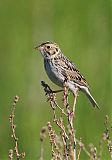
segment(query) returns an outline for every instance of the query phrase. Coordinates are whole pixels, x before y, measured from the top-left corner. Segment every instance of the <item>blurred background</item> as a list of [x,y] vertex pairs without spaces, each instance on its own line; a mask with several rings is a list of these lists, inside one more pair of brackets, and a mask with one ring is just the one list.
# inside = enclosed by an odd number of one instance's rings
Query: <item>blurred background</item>
[[[90,86],[92,94],[98,103],[101,109],[100,110],[92,108],[86,97],[80,93],[77,101],[76,112],[76,119],[75,123],[76,127],[76,134],[78,138],[82,136],[83,142],[87,145],[90,143],[94,143],[94,145],[98,146],[104,127],[104,123],[105,115],[108,114],[112,118],[111,111],[112,113],[111,105],[112,101],[111,82],[111,43],[111,25],[110,21],[111,15],[111,7],[109,1],[101,0],[84,0],[69,0],[71,1],[63,0],[59,1],[55,0],[29,0],[25,1],[21,0],[17,1],[18,0],[1,0],[0,3],[0,159],[4,160],[8,160],[8,151],[13,146],[9,124],[9,120],[8,120],[11,109],[12,102],[15,95],[19,95],[20,99],[17,105],[15,121],[17,125],[17,137],[19,137],[19,145],[20,151],[26,151],[26,160],[35,160],[39,158],[40,152],[40,147],[39,134],[42,126],[44,126],[50,119],[52,122],[52,112],[47,101],[40,83],[41,80],[44,80],[54,88],[59,88],[50,82],[44,70],[43,64],[43,60],[39,52],[34,50],[35,46],[47,40],[57,42],[60,46],[64,54],[77,65],[78,68],[86,78]],[[51,156],[50,147],[48,140],[45,141],[45,159],[49,160]],[[81,159],[88,159],[83,153]],[[109,159],[109,157],[105,154],[104,159]],[[72,105],[72,94],[70,97],[70,102]],[[62,94],[60,94],[59,99],[61,99]]]

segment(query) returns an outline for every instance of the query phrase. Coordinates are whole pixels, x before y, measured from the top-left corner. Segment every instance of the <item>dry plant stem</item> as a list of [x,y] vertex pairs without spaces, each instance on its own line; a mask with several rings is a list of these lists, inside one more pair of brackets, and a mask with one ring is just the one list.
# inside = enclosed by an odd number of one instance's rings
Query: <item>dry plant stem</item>
[[68,128],[69,144],[68,143],[69,153],[70,160],[76,160],[76,142],[73,140],[75,140],[74,136],[75,137],[74,129],[72,127],[71,129],[71,125],[70,128]]
[[54,120],[57,126],[59,126],[60,130],[61,129],[60,133],[62,140],[64,148],[63,152],[64,154],[63,153],[63,158],[64,160],[68,160],[68,153],[66,141],[68,140],[67,132],[66,134],[64,123],[62,118]]
[[77,143],[88,156],[89,157],[91,158],[91,156],[89,152],[86,148],[84,144],[85,143],[81,143],[83,142],[77,139],[76,140]]
[[[53,110],[53,112],[54,112],[56,111],[54,111],[56,107],[57,107],[61,110],[62,114],[64,114],[66,117],[67,115],[64,111],[64,109],[63,109],[57,104],[56,99],[56,93],[59,92],[64,91],[62,90],[53,91],[48,85],[49,84],[47,84],[43,81],[41,81],[41,85],[43,86],[45,93],[46,96],[47,94],[48,99],[46,100],[50,102],[50,105]],[[55,117],[55,113],[54,113],[54,117]]]
[[80,160],[80,157],[82,149],[80,146],[79,150],[77,160]]
[[[80,160],[80,157],[83,145],[78,146],[80,147],[78,153],[78,155],[77,160]],[[81,145],[81,137],[79,140],[79,141]]]
[[92,144],[89,145],[90,150],[91,160],[97,160],[98,159],[97,156],[97,151],[96,147]]
[[65,139],[69,139],[67,133],[66,134],[64,123],[62,118],[58,119],[55,119],[54,122],[55,122],[58,127],[59,125],[59,127],[64,134]]
[[[76,146],[75,133],[73,125],[75,112],[76,101],[77,95],[74,96],[74,101],[72,111],[70,111],[70,108],[68,100],[68,89],[65,84],[64,89],[64,95],[63,104],[63,108],[59,107],[56,101],[56,93],[54,93],[50,87],[44,82],[42,81],[41,83],[44,88],[44,90],[48,98],[48,100],[50,103],[51,108],[53,109],[54,121],[59,128],[61,129],[60,133],[63,144],[63,159],[66,160],[76,160]],[[52,158],[54,158],[56,160],[58,157],[58,159],[62,159],[60,151],[58,146],[56,142],[56,134],[54,130],[53,130],[51,125],[49,121],[48,126],[48,131],[51,145],[52,151]],[[59,108],[61,111],[62,115],[64,115],[68,120],[68,130],[66,134],[66,132],[65,125],[62,118],[57,119],[57,116],[55,110],[57,108]],[[66,114],[65,112],[66,110]]]
[[103,151],[103,140],[101,138],[99,145],[99,149],[98,160],[102,160],[101,159]]
[[44,151],[43,147],[44,145],[43,144],[44,140],[46,137],[47,126],[46,126],[42,127],[42,128],[40,132],[40,139],[41,145],[40,156],[39,160],[44,160]]
[[9,151],[9,159],[12,160],[13,160],[13,150],[11,148]]
[[40,158],[39,160],[44,160],[43,155],[44,157],[44,151],[43,146],[43,142],[41,142],[41,151],[40,155],[41,153]]
[[60,131],[60,134],[62,138],[64,148],[63,152],[64,152],[63,156],[64,160],[68,160],[68,154],[66,142],[65,136],[62,131],[61,133]]
[[112,127],[110,127],[109,120],[109,119],[108,115],[106,115],[105,122],[104,121],[105,129],[105,133],[104,131],[102,140],[106,142],[107,146],[110,156],[111,160],[112,158],[112,141],[110,135],[110,134],[112,131]]
[[12,158],[14,153],[15,151],[15,155],[17,160],[18,160],[25,157],[25,153],[19,153],[18,144],[18,138],[16,136],[16,125],[14,123],[15,112],[17,101],[18,103],[19,98],[20,97],[16,96],[15,95],[12,107],[12,109],[9,119],[11,129],[12,133],[11,137],[13,138],[15,145],[14,149],[13,150],[14,152],[12,152],[9,157],[11,160],[11,158],[14,159]]
[[[44,89],[50,103],[52,110],[53,108],[54,117],[53,121],[60,129],[61,143],[62,145],[60,150],[60,146],[57,140],[56,141],[56,137],[59,137],[52,128],[50,121],[48,124],[48,131],[51,145],[52,151],[52,160],[76,160],[76,141],[80,149],[79,150],[77,155],[77,160],[80,160],[80,156],[82,151],[88,156],[90,160],[101,160],[103,151],[103,147],[104,143],[102,142],[106,142],[107,147],[110,155],[111,160],[112,158],[112,141],[110,136],[110,132],[112,132],[112,127],[108,127],[110,126],[108,123],[108,116],[106,116],[105,127],[106,129],[100,142],[101,142],[100,147],[99,153],[97,153],[98,151],[97,149],[93,144],[89,145],[89,150],[87,149],[81,139],[75,139],[75,132],[73,124],[74,122],[75,116],[75,112],[77,93],[77,88],[74,97],[74,101],[72,109],[71,110],[68,101],[68,89],[65,85],[64,88],[64,92],[63,107],[58,106],[56,99],[56,91],[54,94],[53,92],[48,85],[44,83]],[[62,114],[60,118],[56,118],[58,117],[55,111],[56,108],[60,109]],[[63,119],[66,118],[67,118],[68,122],[67,125],[67,129]],[[63,116],[64,114],[64,117]]]
[[50,140],[50,142],[52,150],[52,156],[53,160],[62,160],[61,156],[58,145],[57,146],[56,140],[56,136],[57,136],[54,130],[53,130],[50,122],[49,121],[47,125],[48,127],[48,132]]
[[77,160],[80,160],[80,157],[82,149],[80,146],[79,150]]
[[70,159],[72,160],[76,160],[76,144],[75,133],[73,125],[74,117],[75,113],[76,101],[77,95],[78,94],[74,95],[74,101],[72,111],[71,113],[70,108],[68,101],[68,88],[67,88],[65,83],[64,90],[64,106],[66,106],[66,109],[68,117],[68,121],[69,127],[68,126],[69,130],[68,128],[69,136],[69,151]]
[[[63,105],[65,109],[66,107],[66,110],[68,118],[69,118],[70,112],[70,107],[68,101],[68,87],[67,89],[66,85],[64,85],[64,101],[63,99],[64,105]],[[68,119],[68,121],[69,121],[69,120]]]
[[65,109],[63,109],[55,102],[56,107],[58,107],[61,111],[61,113],[65,115],[66,117],[67,115],[64,110]]

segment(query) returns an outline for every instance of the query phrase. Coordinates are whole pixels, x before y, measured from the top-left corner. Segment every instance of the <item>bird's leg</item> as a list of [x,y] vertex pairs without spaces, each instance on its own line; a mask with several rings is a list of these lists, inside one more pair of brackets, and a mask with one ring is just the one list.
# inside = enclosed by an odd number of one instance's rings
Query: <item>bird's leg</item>
[[72,110],[71,115],[72,118],[71,118],[73,122],[73,118],[75,117],[75,114],[76,102],[78,91],[78,89],[76,89],[75,93],[73,95],[74,97]]
[[76,100],[77,96],[75,95],[74,95],[73,107],[72,110],[74,118],[75,116],[75,112],[76,104]]
[[[73,128],[73,121],[75,117],[75,115],[76,109],[75,111],[76,107],[76,102],[78,91],[78,89],[75,90],[77,91],[73,94],[74,96],[73,106],[71,114],[71,123]],[[73,135],[74,147],[73,145],[74,151],[74,160],[76,160],[76,142],[75,131],[73,131]]]
[[73,120],[75,116],[75,112],[76,104],[76,97],[78,96],[74,95],[74,99],[73,103],[72,112],[71,110],[69,117],[70,115],[70,119],[72,125],[73,124]]

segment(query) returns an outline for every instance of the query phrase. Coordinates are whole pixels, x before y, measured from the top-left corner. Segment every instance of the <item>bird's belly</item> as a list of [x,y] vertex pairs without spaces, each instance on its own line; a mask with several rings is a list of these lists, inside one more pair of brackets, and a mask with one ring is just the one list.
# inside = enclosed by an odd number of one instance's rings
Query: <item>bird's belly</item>
[[76,94],[79,89],[79,85],[75,83],[72,81],[68,80],[66,84],[66,85],[70,90],[72,93]]
[[63,87],[64,78],[61,73],[57,70],[57,68],[53,66],[52,62],[44,61],[44,66],[47,74],[51,81],[57,85],[61,87]]

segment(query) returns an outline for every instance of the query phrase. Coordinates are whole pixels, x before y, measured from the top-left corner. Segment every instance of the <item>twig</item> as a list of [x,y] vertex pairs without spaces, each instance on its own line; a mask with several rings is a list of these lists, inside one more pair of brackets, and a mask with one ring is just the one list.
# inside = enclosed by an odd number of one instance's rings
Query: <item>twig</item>
[[15,112],[17,101],[18,103],[19,98],[20,97],[16,96],[15,95],[12,107],[11,113],[9,117],[9,120],[12,133],[11,137],[13,138],[15,146],[14,145],[14,149],[10,149],[9,154],[9,159],[12,160],[14,155],[14,151],[15,153],[16,159],[19,160],[20,160],[20,159],[25,157],[25,152],[23,153],[19,153],[18,144],[18,139],[16,135],[16,125],[14,123]]
[[64,153],[63,156],[64,160],[68,160],[68,155],[67,142],[68,138],[69,140],[67,133],[66,134],[64,123],[62,118],[59,119],[54,120],[54,121],[57,125],[57,127],[58,125],[61,130],[60,133],[62,140],[64,148],[63,153]]
[[13,160],[13,150],[11,148],[9,151],[9,159],[12,160]]
[[40,155],[40,156],[39,160],[44,160],[44,155],[43,142],[46,137],[47,126],[43,127],[42,128],[40,134],[41,150]]
[[48,84],[47,84],[43,81],[41,81],[41,85],[43,86],[45,93],[45,94],[47,97],[47,101],[51,102],[50,103],[51,108],[53,109],[54,119],[56,118],[55,110],[57,106],[61,111],[61,113],[65,115],[66,117],[67,115],[64,111],[64,109],[63,109],[57,104],[56,99],[56,93],[64,90],[60,90],[54,91],[50,88]]
[[[71,109],[70,107],[68,99],[68,88],[66,85],[66,81],[65,83],[63,93],[63,106],[61,107],[58,105],[56,97],[56,93],[57,93],[63,90],[53,91],[49,86],[49,85],[42,81],[41,83],[44,88],[45,94],[47,97],[47,99],[50,103],[50,105],[53,110],[53,122],[57,125],[60,130],[60,133],[61,141],[63,145],[64,146],[60,149],[58,144],[56,140],[56,137],[58,137],[55,130],[53,130],[51,123],[52,122],[48,122],[48,131],[51,145],[52,149],[52,160],[62,159],[67,160],[80,160],[81,153],[82,151],[92,160],[101,160],[102,155],[103,151],[103,142],[107,142],[106,143],[110,156],[111,160],[112,158],[112,141],[110,137],[110,132],[112,132],[112,127],[108,127],[108,116],[106,116],[105,127],[106,129],[101,140],[99,152],[98,151],[98,150],[93,144],[89,145],[89,149],[87,149],[81,139],[76,139],[75,134],[75,129],[74,125],[75,121],[74,120],[76,117],[75,112],[76,114],[76,102],[77,98],[78,88],[76,88],[74,96],[74,101],[73,106]],[[61,112],[62,113],[60,117],[58,116],[57,115],[56,109],[59,109]],[[76,141],[79,148],[79,150],[76,158]]]
[[106,129],[105,130],[103,134],[103,136],[102,140],[106,142],[107,144],[108,152],[109,150],[110,157],[112,160],[112,141],[110,136],[110,132],[112,132],[112,127],[110,127],[109,122],[109,118],[107,114],[105,120],[104,124]]
[[77,138],[76,141],[80,148],[81,146],[82,149],[88,156],[89,157],[91,158],[91,156],[89,152],[86,148],[84,144],[85,143],[81,143],[83,142],[79,140]]
[[[56,100],[56,93],[58,93],[54,91],[49,87],[48,83],[47,85],[44,81],[41,81],[41,84],[44,88],[45,94],[45,96],[46,94],[48,99],[47,99],[50,103],[50,105],[53,110],[54,117],[54,121],[59,128],[61,129],[60,133],[63,143],[64,150],[63,151],[64,159],[67,160],[70,158],[72,160],[76,160],[76,147],[75,132],[73,126],[73,122],[75,113],[75,109],[76,103],[77,94],[75,95],[74,102],[72,110],[72,112],[71,113],[70,108],[68,100],[68,89],[65,83],[64,90],[63,107],[62,109],[57,103]],[[58,119],[57,118],[56,113],[55,111],[56,107],[60,109],[63,116],[64,115],[68,120],[68,135],[67,135],[64,122],[62,118]],[[52,145],[53,147],[53,141],[50,140]],[[66,113],[65,111],[66,109]],[[53,150],[52,152],[54,152]],[[49,123],[50,125],[50,122]]]
[[56,138],[57,136],[54,130],[53,130],[50,122],[49,121],[47,125],[48,127],[48,132],[50,140],[52,151],[52,156],[53,160],[62,160],[60,151],[56,141]]
[[80,160],[80,157],[83,145],[81,145],[81,139],[80,137],[79,142],[80,143],[79,150],[77,160]]
[[[72,111],[71,113],[70,108],[68,100],[68,87],[67,89],[66,84],[65,82],[64,89],[64,105],[66,108],[67,113],[68,117],[67,115],[68,119],[68,126],[69,140],[69,155],[71,160],[76,160],[76,144],[75,133],[73,125],[74,117],[75,113],[76,101],[77,95],[78,94],[74,95],[74,101]],[[77,89],[76,90],[77,92]]]

